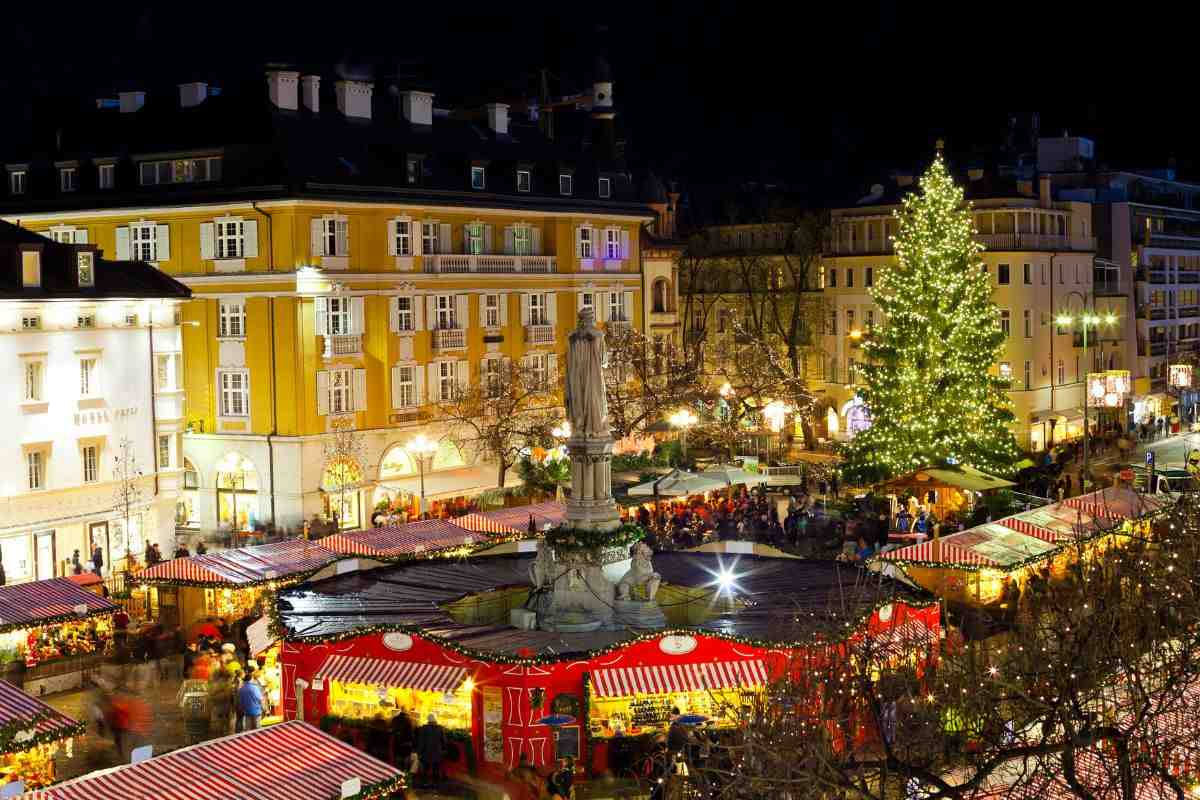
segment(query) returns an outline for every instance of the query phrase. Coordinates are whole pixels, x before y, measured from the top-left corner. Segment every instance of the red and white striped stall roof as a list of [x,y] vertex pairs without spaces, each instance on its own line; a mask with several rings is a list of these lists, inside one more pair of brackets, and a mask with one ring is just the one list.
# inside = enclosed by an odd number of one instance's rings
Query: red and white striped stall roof
[[343,781],[359,777],[365,790],[401,776],[397,769],[300,721],[291,721],[194,745],[139,763],[96,772],[23,796],[29,800],[102,800],[109,797],[136,800],[333,800],[340,797]]
[[999,520],[999,523],[1026,535],[1035,537],[1051,543],[1068,542],[1087,537],[1107,526],[1095,517],[1080,508],[1069,506],[1063,503],[1055,504],[1031,510]]
[[118,607],[113,603],[65,578],[55,578],[5,586],[0,587],[0,627],[11,629],[32,626],[53,618],[76,614],[77,606],[87,606],[86,617],[114,613]]
[[528,531],[530,515],[534,518],[535,524],[540,531],[546,522],[553,526],[557,526],[565,521],[565,504],[555,501],[495,510],[482,513],[483,516],[521,531]]
[[339,655],[330,655],[315,674],[316,678],[337,680],[343,682],[440,692],[455,692],[467,677],[467,669],[462,667]]
[[1132,520],[1154,513],[1171,504],[1172,500],[1161,495],[1150,495],[1139,493],[1129,487],[1108,487],[1102,490],[1064,500],[1064,504],[1098,517]]
[[473,513],[451,519],[452,524],[467,530],[481,533],[511,535],[523,533],[527,528],[516,528],[492,517],[485,513]]
[[147,568],[139,574],[139,579],[149,583],[171,583],[177,581],[205,582],[235,586],[255,584],[315,571],[339,558],[339,554],[309,540],[293,539],[275,543],[231,549],[214,553],[174,559]]
[[925,652],[938,641],[937,632],[917,618],[911,618],[899,625],[891,625],[886,629],[862,638],[858,646],[878,659],[900,659]]
[[[35,733],[67,738],[81,731],[78,722],[15,686],[5,681],[0,681],[0,726],[6,726],[25,723],[37,719],[34,729]],[[3,752],[18,752],[26,747],[14,737]]]
[[480,535],[473,531],[462,528],[447,520],[426,520],[410,523],[331,535],[321,540],[322,546],[339,553],[369,557],[392,558],[440,551],[471,544],[480,539]]
[[659,694],[713,689],[752,688],[764,685],[770,680],[765,663],[759,659],[750,660],[630,667],[618,667],[595,669],[591,675],[592,685],[598,697],[627,697],[642,694]]
[[935,541],[929,541],[900,548],[882,554],[878,557],[885,560],[940,563],[950,566],[959,565],[991,567],[998,566],[997,562],[980,555],[967,548],[960,547],[943,538],[939,543],[941,549],[935,555]]

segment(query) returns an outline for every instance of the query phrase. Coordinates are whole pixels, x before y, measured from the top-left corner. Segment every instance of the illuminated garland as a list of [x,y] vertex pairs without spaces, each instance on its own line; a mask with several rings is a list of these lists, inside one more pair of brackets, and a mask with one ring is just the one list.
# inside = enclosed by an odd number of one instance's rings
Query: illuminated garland
[[11,721],[0,726],[0,756],[26,751],[40,745],[54,743],[71,737],[84,735],[87,724],[62,717],[65,721],[62,726],[50,731],[38,731],[31,737],[20,740],[16,739],[20,733],[33,729],[41,722],[54,719],[58,714],[47,711],[36,713],[23,719]]
[[146,578],[138,576],[130,581],[140,587],[160,586],[196,588],[229,589],[233,590],[257,588],[272,585],[279,588],[285,588],[302,582],[346,556],[341,556],[330,560],[318,567],[301,572],[291,573],[282,577],[266,578],[241,582],[229,580],[219,581],[195,580],[178,578],[156,577]]
[[408,786],[404,775],[400,774],[393,778],[365,787],[358,793],[350,796],[349,800],[382,800],[404,791]]
[[118,605],[111,608],[99,609],[89,608],[88,612],[82,616],[74,613],[59,614],[21,622],[21,621],[0,624],[0,634],[16,630],[34,630],[45,627],[52,627],[73,622],[79,622],[90,619],[94,619],[113,615],[120,609]]
[[645,531],[637,524],[625,523],[613,531],[570,528],[561,525],[545,533],[545,542],[557,550],[589,550],[610,547],[627,547],[645,538]]

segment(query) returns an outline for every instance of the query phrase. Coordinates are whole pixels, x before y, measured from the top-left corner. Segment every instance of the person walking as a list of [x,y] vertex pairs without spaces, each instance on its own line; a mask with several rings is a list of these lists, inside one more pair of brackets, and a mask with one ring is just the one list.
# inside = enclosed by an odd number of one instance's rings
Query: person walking
[[242,722],[242,729],[247,731],[257,729],[262,716],[265,700],[263,689],[252,672],[246,671],[244,675],[244,680],[237,693],[239,718]]
[[102,576],[102,573],[104,562],[102,551],[99,545],[95,545],[92,552],[92,558],[93,572],[98,576]]
[[72,568],[72,575],[82,575],[83,569],[80,557],[80,553],[78,549],[75,549],[71,560]]
[[427,722],[419,728],[416,733],[415,745],[419,760],[422,775],[428,774],[434,783],[440,783],[442,779],[441,766],[442,755],[445,745],[444,731],[437,722],[435,714],[430,713],[427,718]]
[[211,715],[211,730],[218,736],[226,735],[231,732],[233,709],[233,694],[235,690],[231,676],[223,670],[217,670],[212,673],[208,684],[209,704]]

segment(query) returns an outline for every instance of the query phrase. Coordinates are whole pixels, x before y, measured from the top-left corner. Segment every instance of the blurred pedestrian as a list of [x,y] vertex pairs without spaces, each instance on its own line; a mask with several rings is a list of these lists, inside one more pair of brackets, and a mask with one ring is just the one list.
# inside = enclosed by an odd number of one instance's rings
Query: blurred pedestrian
[[427,718],[427,722],[417,730],[415,745],[420,762],[421,771],[422,775],[428,775],[433,782],[440,783],[442,779],[441,764],[442,756],[445,746],[445,738],[444,731],[438,723],[435,714],[430,713]]
[[265,701],[263,689],[252,672],[246,671],[244,675],[244,680],[238,691],[238,711],[243,725],[242,729],[247,731],[257,729],[262,716]]
[[93,572],[98,576],[102,576],[104,561],[102,551],[99,545],[97,545],[93,548],[91,560],[93,567]]
[[80,550],[75,549],[71,560],[72,568],[72,575],[80,575],[83,571],[83,567],[80,558]]
[[233,680],[228,673],[222,670],[216,670],[208,682],[209,704],[211,716],[211,730],[218,736],[230,734],[233,724],[233,699],[234,691]]

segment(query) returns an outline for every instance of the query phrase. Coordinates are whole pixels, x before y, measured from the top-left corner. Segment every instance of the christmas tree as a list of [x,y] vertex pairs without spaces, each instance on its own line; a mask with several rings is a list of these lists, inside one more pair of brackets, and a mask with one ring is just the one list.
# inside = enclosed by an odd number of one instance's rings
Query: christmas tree
[[1015,420],[1005,390],[1009,384],[994,373],[1005,343],[988,275],[984,270],[971,213],[939,154],[918,184],[920,190],[904,199],[894,243],[896,263],[883,271],[872,294],[881,311],[884,323],[863,340],[866,362],[861,367],[863,385],[858,392],[871,414],[871,426],[857,435],[848,448],[847,473],[869,481],[947,462],[966,464],[991,474],[1009,474],[1020,455],[1009,426]]

